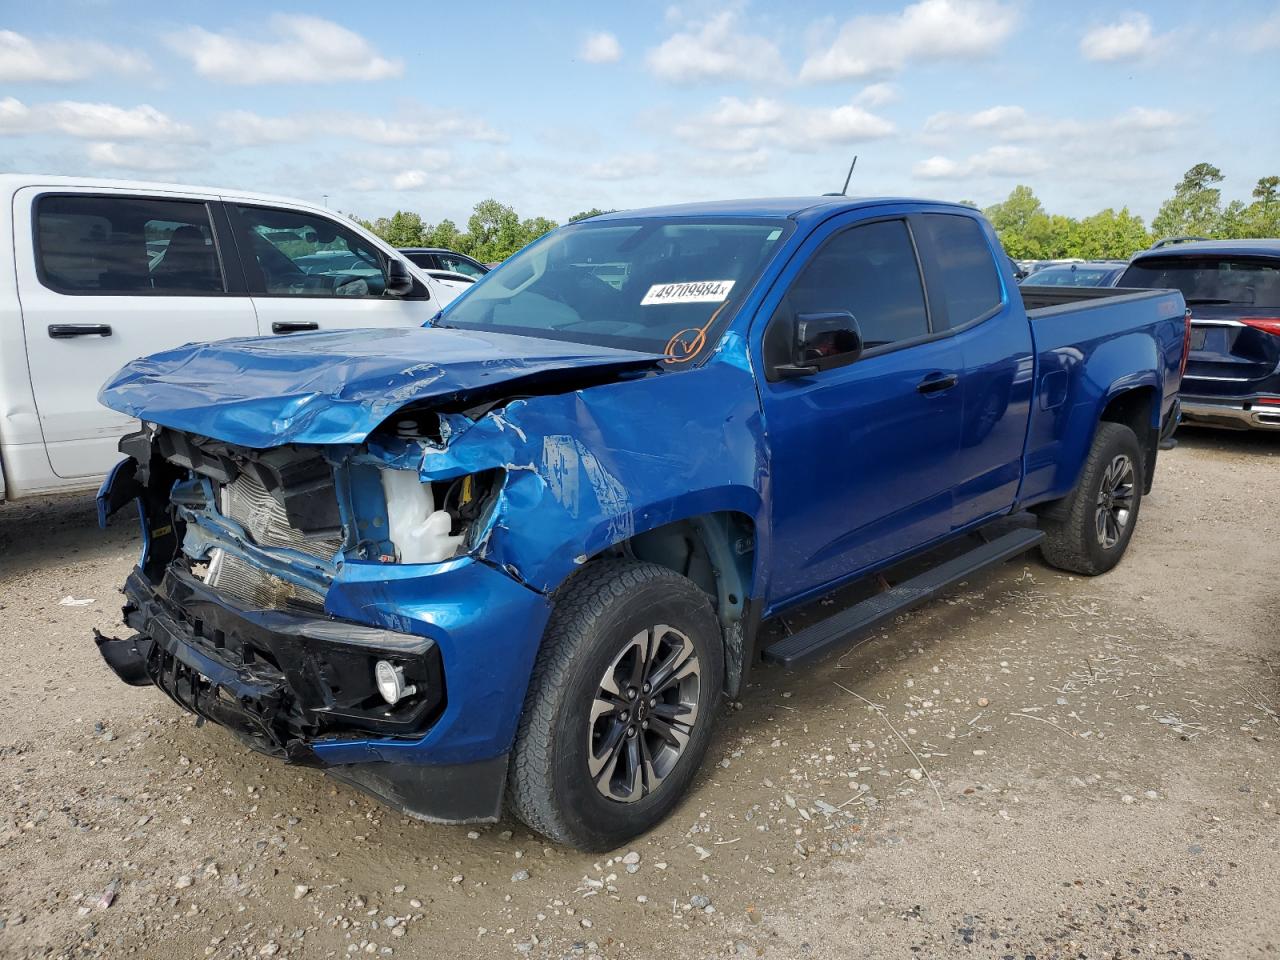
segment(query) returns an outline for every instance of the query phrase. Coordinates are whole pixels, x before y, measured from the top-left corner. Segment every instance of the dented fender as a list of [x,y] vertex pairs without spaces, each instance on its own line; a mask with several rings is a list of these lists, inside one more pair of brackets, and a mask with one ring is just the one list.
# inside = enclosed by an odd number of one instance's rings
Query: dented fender
[[[423,481],[438,481],[500,467],[507,472],[491,526],[479,548],[481,557],[539,591],[551,592],[585,560],[614,544],[672,522],[714,512],[733,511],[752,518],[759,538],[768,534],[762,492],[768,474],[762,422],[750,373],[732,364],[710,364],[703,368],[561,394],[514,400],[475,421],[459,415],[442,415],[442,444],[422,444],[418,470]],[[388,462],[407,467],[405,448],[395,443],[378,451]]]

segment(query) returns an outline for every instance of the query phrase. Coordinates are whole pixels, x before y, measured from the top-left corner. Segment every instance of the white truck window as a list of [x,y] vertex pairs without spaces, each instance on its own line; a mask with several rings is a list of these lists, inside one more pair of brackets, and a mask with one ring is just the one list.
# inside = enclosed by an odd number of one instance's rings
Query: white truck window
[[203,202],[81,195],[52,195],[39,198],[36,211],[37,265],[42,283],[59,293],[106,295],[195,295],[225,292],[224,277],[206,206]]
[[236,210],[245,239],[244,247],[253,257],[245,265],[250,274],[250,289],[256,294],[313,297],[381,297],[385,289],[385,267],[381,253],[353,232],[324,217],[300,211],[256,206],[237,206]]

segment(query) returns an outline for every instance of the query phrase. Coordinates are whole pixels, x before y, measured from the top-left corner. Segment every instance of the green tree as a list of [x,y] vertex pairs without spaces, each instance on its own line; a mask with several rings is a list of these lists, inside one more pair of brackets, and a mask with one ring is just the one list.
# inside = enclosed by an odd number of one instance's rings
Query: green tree
[[500,203],[494,199],[487,199],[476,204],[468,223],[470,254],[483,261],[500,261],[511,255],[523,245],[520,219],[512,207]]
[[1162,205],[1152,224],[1152,231],[1157,238],[1187,235],[1216,236],[1222,229],[1221,189],[1217,186],[1225,179],[1220,169],[1209,163],[1201,162],[1190,168],[1176,187],[1173,196]]
[[1265,176],[1258,180],[1251,194],[1255,201],[1246,209],[1244,228],[1247,232],[1240,235],[1256,237],[1280,237],[1280,176]]
[[1006,200],[988,207],[984,212],[994,227],[1007,253],[1012,257],[1020,259],[1040,259],[1066,256],[1061,252],[1070,245],[1069,235],[1074,223],[1070,218],[1048,215],[1030,187],[1018,184]]
[[1088,259],[1110,259],[1127,258],[1137,251],[1150,246],[1151,238],[1141,217],[1132,214],[1125,206],[1119,212],[1110,207],[1079,221],[1072,255]]
[[401,247],[422,246],[425,226],[419,214],[406,211],[398,211],[389,218],[379,218],[374,224],[373,231],[392,246]]
[[567,222],[572,223],[589,218],[607,213],[616,212],[613,210],[604,210],[597,207],[577,213],[569,217]]
[[468,254],[469,237],[461,232],[455,223],[449,219],[444,219],[438,224],[427,228],[423,236],[423,246],[438,247]]
[[534,217],[523,220],[521,224],[522,245],[530,243],[558,227],[556,222],[544,217]]

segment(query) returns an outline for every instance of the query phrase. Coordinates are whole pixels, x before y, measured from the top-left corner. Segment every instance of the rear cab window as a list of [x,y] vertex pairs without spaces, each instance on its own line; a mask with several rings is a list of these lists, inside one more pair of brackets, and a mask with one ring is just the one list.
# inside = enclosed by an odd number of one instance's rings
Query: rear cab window
[[1000,280],[995,260],[981,225],[973,218],[959,214],[929,214],[918,216],[919,224],[929,243],[940,283],[940,294],[949,327],[954,329],[988,318],[998,311],[1003,304]]
[[204,202],[117,196],[45,195],[37,198],[35,214],[36,267],[42,284],[57,292],[66,294],[127,295],[208,295],[224,293],[227,289],[219,251],[210,220],[208,208]]

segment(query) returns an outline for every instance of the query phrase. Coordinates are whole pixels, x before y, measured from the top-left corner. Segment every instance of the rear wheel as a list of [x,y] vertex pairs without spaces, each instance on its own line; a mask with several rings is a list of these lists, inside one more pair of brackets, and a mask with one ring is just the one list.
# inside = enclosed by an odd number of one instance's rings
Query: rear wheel
[[1111,570],[1122,558],[1135,529],[1143,493],[1143,457],[1141,447],[1134,432],[1123,424],[1104,422],[1098,425],[1094,440],[1078,483],[1069,496],[1041,514],[1041,525],[1046,537],[1041,544],[1042,555],[1049,564],[1064,570],[1092,576]]
[[509,781],[509,803],[519,819],[547,837],[586,850],[608,850],[655,826],[674,808],[696,773],[708,745],[723,678],[723,651],[719,628],[707,594],[672,570],[648,563],[607,560],[583,570],[559,592],[534,671],[516,739]]

